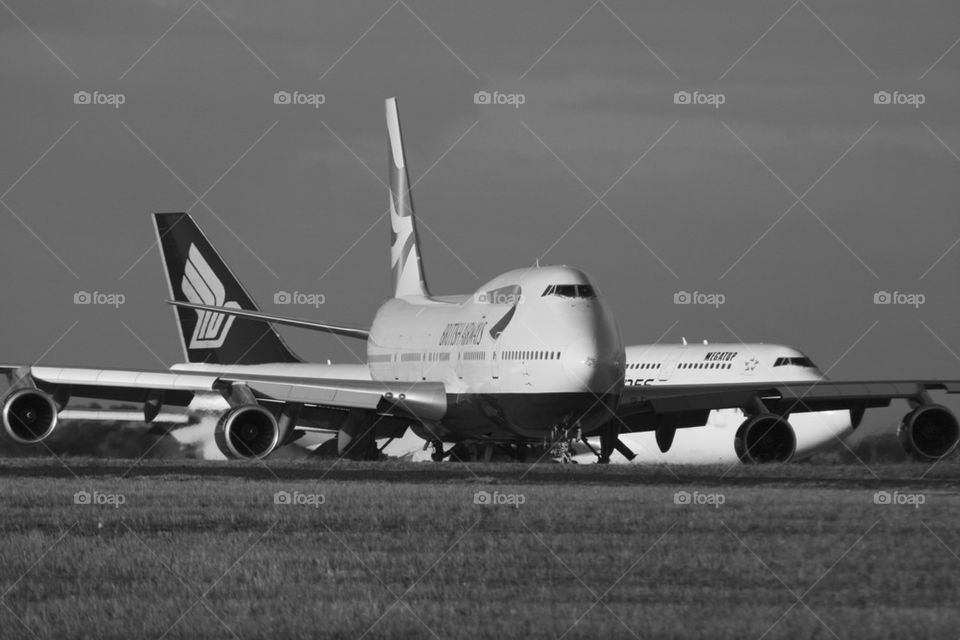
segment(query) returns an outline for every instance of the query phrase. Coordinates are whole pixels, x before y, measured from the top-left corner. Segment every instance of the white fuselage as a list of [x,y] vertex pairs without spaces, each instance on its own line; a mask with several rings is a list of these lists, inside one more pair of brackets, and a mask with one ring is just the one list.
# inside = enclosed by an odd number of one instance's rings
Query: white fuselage
[[[803,354],[789,347],[774,344],[732,344],[640,345],[626,347],[626,386],[670,384],[674,385],[695,384],[701,385],[755,382],[801,382],[822,380],[824,375]],[[660,451],[653,432],[623,434],[619,438],[637,455],[632,462],[640,464],[735,464],[740,461],[734,446],[735,434],[747,416],[739,409],[711,410],[706,425],[678,430],[670,450],[665,453]],[[853,431],[854,426],[849,410],[794,413],[788,418],[795,431],[797,443],[794,459],[800,459],[822,449],[836,445]],[[577,449],[577,461],[592,461],[596,457],[585,448]],[[628,462],[620,453],[614,452],[610,462]],[[595,448],[599,447],[599,439],[594,438],[589,441]]]

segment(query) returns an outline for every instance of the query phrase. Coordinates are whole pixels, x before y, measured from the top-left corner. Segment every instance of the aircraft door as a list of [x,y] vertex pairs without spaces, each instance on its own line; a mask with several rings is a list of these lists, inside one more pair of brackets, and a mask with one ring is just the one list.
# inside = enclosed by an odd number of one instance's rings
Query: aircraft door
[[679,359],[683,351],[678,349],[670,352],[657,372],[657,378],[658,382],[667,382],[671,377]]

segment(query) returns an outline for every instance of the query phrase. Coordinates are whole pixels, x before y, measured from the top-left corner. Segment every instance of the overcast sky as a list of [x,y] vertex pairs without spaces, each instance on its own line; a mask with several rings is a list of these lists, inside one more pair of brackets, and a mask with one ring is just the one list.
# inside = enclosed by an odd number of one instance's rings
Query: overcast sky
[[[0,103],[3,149],[0,159],[0,268],[3,274],[2,361],[156,368],[181,359],[149,213],[189,209],[264,309],[308,317],[366,324],[389,290],[384,97],[399,98],[429,285],[434,293],[470,292],[501,271],[540,262],[577,265],[592,275],[617,312],[627,343],[691,340],[777,342],[801,348],[834,378],[960,377],[959,267],[960,125],[960,8],[954,3],[828,2],[423,2],[415,0],[353,3],[184,1],[55,3],[8,0],[0,8]],[[293,348],[309,359],[353,360],[336,338],[283,329]],[[273,294],[282,290],[324,294],[322,308],[273,305]],[[124,294],[122,307],[74,305],[75,291]],[[723,306],[673,304],[677,291],[724,294]],[[321,106],[273,104],[276,90],[324,95]],[[923,294],[922,305],[874,305],[877,291]],[[73,103],[77,91],[121,94],[123,105]],[[522,104],[475,104],[477,91],[499,92]],[[675,104],[678,90],[709,104]],[[874,104],[878,90],[905,104]]]

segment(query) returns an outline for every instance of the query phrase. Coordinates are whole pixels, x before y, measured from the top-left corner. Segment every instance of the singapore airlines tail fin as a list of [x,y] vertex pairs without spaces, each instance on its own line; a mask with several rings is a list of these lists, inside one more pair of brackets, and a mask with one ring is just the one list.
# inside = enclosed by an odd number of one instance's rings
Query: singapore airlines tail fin
[[[185,213],[157,213],[154,217],[171,299],[176,301],[208,306],[259,311],[256,305],[190,216]],[[210,310],[177,306],[175,311],[187,363],[252,364],[287,362],[300,362],[269,323],[262,320],[219,313]]]
[[396,98],[388,98],[386,102],[386,117],[389,136],[390,198],[391,248],[391,262],[395,297],[406,297],[410,296],[427,297],[429,294],[423,271],[414,211],[398,113]]

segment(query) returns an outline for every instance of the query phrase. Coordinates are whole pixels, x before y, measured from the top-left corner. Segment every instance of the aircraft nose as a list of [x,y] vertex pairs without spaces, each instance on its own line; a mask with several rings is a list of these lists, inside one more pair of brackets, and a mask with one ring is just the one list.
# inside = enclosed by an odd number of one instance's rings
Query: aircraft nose
[[619,397],[622,392],[625,361],[624,347],[619,327],[611,310],[602,299],[595,299],[583,306],[580,314],[565,327],[569,330],[567,346],[563,352],[561,364],[568,382],[573,384],[575,392],[590,392],[595,395]]
[[618,386],[622,384],[623,372],[623,357],[617,357],[617,350],[592,340],[582,340],[569,345],[563,352],[561,365],[569,380],[581,391],[587,391],[598,395],[618,392]]

